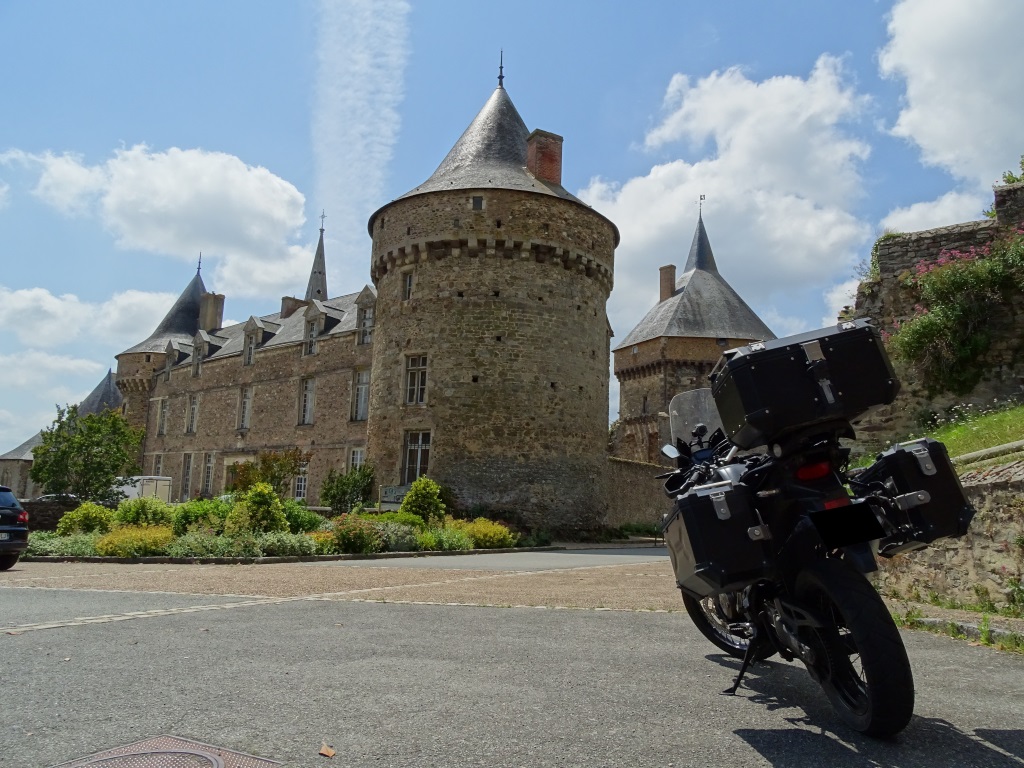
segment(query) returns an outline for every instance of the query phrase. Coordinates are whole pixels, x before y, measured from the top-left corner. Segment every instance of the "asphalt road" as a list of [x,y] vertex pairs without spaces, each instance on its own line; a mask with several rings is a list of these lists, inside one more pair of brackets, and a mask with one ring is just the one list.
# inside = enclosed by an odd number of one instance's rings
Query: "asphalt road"
[[[774,661],[755,667],[737,698],[718,695],[730,683],[738,664],[719,655],[666,600],[673,590],[663,550],[618,552],[608,550],[283,566],[119,566],[20,564],[0,581],[0,692],[0,767],[48,766],[161,734],[171,734],[300,766],[826,766],[830,767],[1024,766],[1024,658],[924,633],[904,633],[917,681],[916,715],[907,730],[891,743],[862,738],[838,726],[824,697],[799,664]],[[317,755],[324,741],[338,752],[332,759]],[[635,605],[614,604],[622,593]]]

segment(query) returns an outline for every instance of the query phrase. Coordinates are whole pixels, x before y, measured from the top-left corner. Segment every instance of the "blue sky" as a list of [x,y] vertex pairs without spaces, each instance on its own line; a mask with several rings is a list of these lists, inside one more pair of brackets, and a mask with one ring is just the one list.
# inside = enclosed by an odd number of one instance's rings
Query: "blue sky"
[[[0,115],[0,453],[15,447],[53,419],[55,403],[77,402],[92,389],[122,350],[147,336],[191,277],[201,250],[206,287],[226,294],[226,319],[276,312],[281,296],[303,292],[324,209],[330,294],[357,292],[369,279],[368,215],[429,176],[495,88],[499,50],[504,49],[506,87],[527,125],[565,136],[563,185],[616,222],[622,234],[608,314],[617,339],[622,339],[657,300],[659,266],[685,261],[702,193],[708,233],[722,274],[779,335],[824,325],[847,300],[857,268],[884,227],[910,231],[980,218],[1002,171],[1016,167],[1022,152],[1024,4],[984,0],[912,0],[848,3],[796,2],[521,2],[353,0],[342,2],[73,2],[1,0],[0,71],[6,72]],[[610,417],[618,412],[614,379]]]

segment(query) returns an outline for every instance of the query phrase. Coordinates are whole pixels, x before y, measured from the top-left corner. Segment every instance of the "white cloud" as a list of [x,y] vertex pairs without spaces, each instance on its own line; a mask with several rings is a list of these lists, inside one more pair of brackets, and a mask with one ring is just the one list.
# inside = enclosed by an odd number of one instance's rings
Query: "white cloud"
[[116,294],[105,302],[96,303],[84,302],[73,294],[55,295],[42,288],[12,290],[0,285],[0,336],[14,335],[25,346],[51,348],[72,344],[86,334],[90,340],[115,345],[122,349],[141,341],[139,329],[154,329],[177,297],[169,293],[150,293],[132,290]]
[[[824,308],[821,303],[794,317],[794,301],[816,285],[819,303],[826,287],[847,276],[870,238],[870,227],[846,210],[863,193],[857,164],[868,156],[869,146],[851,136],[844,126],[860,117],[867,101],[845,82],[840,60],[822,55],[807,79],[789,76],[751,82],[737,69],[714,73],[692,84],[686,76],[674,76],[665,97],[666,116],[647,136],[646,146],[671,152],[673,143],[688,139],[691,148],[711,142],[704,158],[694,160],[674,159],[653,166],[647,174],[617,185],[597,178],[578,194],[618,225],[623,239],[616,255],[616,285],[608,309],[618,339],[623,338],[657,300],[659,266],[672,262],[682,269],[697,222],[696,200],[705,193],[704,219],[720,272],[751,306],[777,321],[768,324],[779,334],[815,325]],[[784,314],[774,311],[776,303],[787,306]]]
[[1020,31],[1024,26],[1024,4],[999,0],[977,0],[968,4],[959,0],[902,0],[893,7],[888,23],[889,42],[880,53],[879,62],[882,75],[905,81],[904,105],[891,132],[918,145],[926,164],[942,167],[972,187],[985,188],[999,180],[1005,169],[1014,169],[1024,148],[1019,127],[1024,121],[1024,102],[1020,97],[1020,74],[1024,69],[1024,46],[1020,42]]
[[885,230],[899,232],[911,232],[980,219],[983,208],[992,203],[991,195],[950,191],[933,201],[915,203],[906,207],[894,209],[882,220],[881,225]]
[[[76,154],[11,155],[5,157],[42,168],[35,194],[65,214],[95,214],[123,248],[172,255],[193,263],[201,252],[218,263],[216,290],[239,296],[267,295],[278,296],[288,290],[297,290],[312,261],[311,248],[300,270],[283,274],[282,263],[296,267],[296,246],[290,244],[304,222],[304,196],[291,184],[261,167],[249,166],[233,155],[196,149],[173,148],[158,153],[141,144],[114,152],[113,157],[98,166],[87,166]],[[267,276],[272,274],[277,282],[271,283]]]
[[827,289],[825,293],[825,300],[828,307],[828,313],[823,316],[821,323],[822,327],[835,324],[841,311],[846,307],[854,305],[857,290],[860,282],[859,278],[851,278]]
[[3,384],[4,388],[35,389],[42,387],[51,387],[55,377],[64,376],[77,376],[89,374],[99,375],[107,367],[94,361],[60,355],[34,350],[26,350],[13,355],[0,355],[0,369],[6,371]]
[[400,127],[399,106],[403,97],[403,75],[410,50],[408,24],[409,4],[403,0],[321,0],[316,52],[317,71],[312,120],[312,138],[316,172],[315,209],[326,209],[330,251],[328,273],[340,276],[344,290],[354,290],[366,280],[369,239],[365,229],[368,217],[381,203],[387,170]]

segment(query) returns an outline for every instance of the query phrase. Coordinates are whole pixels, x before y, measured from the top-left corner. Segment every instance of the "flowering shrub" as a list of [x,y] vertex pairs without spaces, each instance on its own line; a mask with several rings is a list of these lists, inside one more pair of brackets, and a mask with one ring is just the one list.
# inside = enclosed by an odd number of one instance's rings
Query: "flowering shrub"
[[316,555],[327,555],[338,554],[338,549],[334,534],[330,531],[315,531],[302,534],[313,542]]
[[483,549],[502,548],[510,548],[515,546],[519,537],[502,524],[482,517],[469,521],[452,521],[449,525],[463,532],[472,539],[475,548]]
[[101,536],[96,542],[95,547],[99,555],[110,557],[138,557],[163,555],[174,537],[170,526],[149,525],[139,526],[130,525],[116,528],[110,532]]
[[[420,533],[418,538],[423,550],[445,551],[470,550],[474,548],[473,540],[463,531],[453,527],[433,528]],[[431,546],[422,546],[429,541]]]
[[890,346],[896,357],[914,366],[931,394],[946,391],[959,395],[966,394],[978,383],[985,370],[984,357],[991,345],[992,308],[1003,304],[1007,293],[1018,288],[1024,281],[1024,233],[1019,233],[984,248],[971,248],[965,251],[944,250],[935,261],[918,263],[903,283],[918,297],[914,316],[897,327],[889,340]]
[[92,502],[85,502],[76,508],[64,514],[58,523],[57,528],[58,535],[65,536],[74,533],[89,533],[96,532],[105,533],[111,530],[115,522],[113,511]]
[[307,536],[300,534],[280,532],[258,534],[256,541],[264,556],[310,556],[316,554],[316,543]]
[[335,519],[334,528],[334,536],[339,551],[345,553],[366,554],[380,552],[383,546],[383,539],[377,525],[356,515],[350,514],[344,514]]

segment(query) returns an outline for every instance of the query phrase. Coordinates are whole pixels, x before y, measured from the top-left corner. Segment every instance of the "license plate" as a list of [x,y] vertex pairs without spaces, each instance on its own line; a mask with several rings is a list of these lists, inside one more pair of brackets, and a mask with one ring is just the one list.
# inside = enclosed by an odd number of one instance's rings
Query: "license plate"
[[0,541],[5,541],[10,539],[10,534],[6,532],[0,532]]

